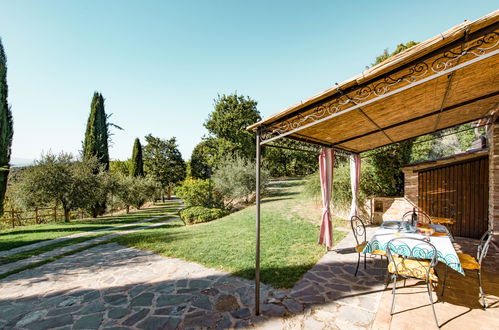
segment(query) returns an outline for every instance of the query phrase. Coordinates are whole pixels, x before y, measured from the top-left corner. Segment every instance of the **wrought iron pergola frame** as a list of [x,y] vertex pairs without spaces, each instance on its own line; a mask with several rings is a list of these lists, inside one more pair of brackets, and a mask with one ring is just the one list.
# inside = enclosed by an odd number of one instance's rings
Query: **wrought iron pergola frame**
[[[446,75],[452,80],[453,73],[468,66],[499,54],[499,22],[495,22],[487,27],[472,33],[465,32],[464,38],[456,40],[421,57],[416,60],[395,68],[375,79],[342,90],[338,88],[336,94],[289,113],[269,124],[263,123],[254,128],[256,132],[256,222],[255,271],[255,312],[258,316],[260,312],[260,215],[261,197],[260,182],[261,150],[264,146],[281,148],[274,141],[284,138],[305,142],[310,146],[299,151],[319,153],[322,147],[333,148],[344,156],[357,151],[339,147],[340,144],[375,133],[383,133],[391,142],[386,145],[402,141],[394,141],[383,131],[437,114],[439,119],[442,113],[486,98],[497,96],[498,91],[462,103],[444,107],[442,101],[442,106],[436,111],[415,118],[411,118],[386,127],[380,127],[366,114],[362,111],[362,107],[371,104]],[[375,130],[344,140],[333,143],[301,135],[299,131],[358,109],[371,123],[378,127]],[[469,119],[438,129],[435,124],[434,132],[469,122]],[[471,120],[479,120],[483,115]],[[457,46],[460,50],[456,51]]]

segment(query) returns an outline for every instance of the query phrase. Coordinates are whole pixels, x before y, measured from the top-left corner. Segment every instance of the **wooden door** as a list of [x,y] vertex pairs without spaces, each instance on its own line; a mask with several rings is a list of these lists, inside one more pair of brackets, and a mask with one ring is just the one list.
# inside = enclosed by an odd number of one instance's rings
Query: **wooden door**
[[456,219],[456,224],[449,226],[455,236],[478,238],[488,229],[488,200],[489,196],[488,185],[488,156],[473,159],[423,170],[419,171],[418,182],[418,203],[420,208],[431,216],[450,218]]

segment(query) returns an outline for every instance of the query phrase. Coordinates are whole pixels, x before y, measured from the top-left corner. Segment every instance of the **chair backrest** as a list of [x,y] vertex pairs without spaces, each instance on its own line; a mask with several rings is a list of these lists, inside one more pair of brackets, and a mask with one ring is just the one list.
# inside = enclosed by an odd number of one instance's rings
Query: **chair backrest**
[[351,223],[352,231],[356,240],[357,244],[359,244],[365,241],[366,241],[366,233],[365,224],[363,220],[360,217],[356,216],[352,216],[351,221]]
[[481,266],[483,258],[485,258],[486,254],[487,254],[490,243],[491,240],[493,236],[493,232],[492,230],[488,230],[482,235],[477,251],[477,260]]
[[[436,247],[427,240],[410,237],[399,237],[391,240],[387,244],[386,251],[389,262],[394,264],[394,270],[396,274],[405,277],[411,277],[423,279],[430,279],[430,272],[438,263],[438,255]],[[409,259],[399,257],[411,257]],[[409,267],[409,263],[411,263],[412,267]]]
[[414,213],[416,214],[418,220],[416,221],[426,223],[431,223],[431,218],[425,213],[419,210],[415,209],[416,210],[406,212],[402,217],[402,221],[408,221],[410,222]]
[[431,204],[430,209],[430,215],[435,216],[439,215],[439,217],[455,219],[456,212],[456,208],[454,203],[452,203],[448,200],[438,200],[440,201],[435,201]]

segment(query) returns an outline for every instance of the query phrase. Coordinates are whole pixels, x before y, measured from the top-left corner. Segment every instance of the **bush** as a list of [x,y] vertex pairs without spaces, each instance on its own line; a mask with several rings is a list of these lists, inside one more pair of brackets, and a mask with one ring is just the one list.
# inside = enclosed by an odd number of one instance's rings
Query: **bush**
[[187,207],[196,206],[202,206],[208,208],[216,208],[223,207],[222,197],[214,189],[214,184],[208,179],[204,180],[200,179],[189,178],[183,181],[182,185],[175,188],[175,193],[178,197],[182,199]]
[[[215,185],[215,189],[222,195],[228,199],[227,202],[230,205],[236,200],[244,199],[247,204],[255,191],[256,179],[255,164],[243,158],[237,157],[235,158],[228,158],[223,161],[219,168],[212,177]],[[261,188],[263,188],[267,183],[269,179],[268,171],[262,166],[260,180],[261,178]]]
[[149,177],[137,177],[122,175],[117,175],[115,179],[114,194],[118,199],[119,202],[125,206],[128,212],[130,206],[140,209],[147,201],[154,200],[157,195],[160,188],[159,184]]
[[[350,178],[350,166],[348,161],[340,160],[341,161],[336,161],[333,173],[332,194],[332,199],[331,204],[333,211],[342,212],[346,212],[350,209],[352,196]],[[366,162],[362,162],[361,171],[361,178],[359,188],[358,201],[358,205],[362,208],[368,198],[373,195],[373,191],[377,190],[372,179],[372,167]],[[321,188],[319,172],[317,172],[309,176],[305,184],[305,192],[309,195],[321,201]]]
[[229,211],[217,208],[209,208],[201,206],[193,206],[180,211],[180,216],[185,225],[189,224],[190,225],[200,223],[208,222],[225,216],[229,214]]

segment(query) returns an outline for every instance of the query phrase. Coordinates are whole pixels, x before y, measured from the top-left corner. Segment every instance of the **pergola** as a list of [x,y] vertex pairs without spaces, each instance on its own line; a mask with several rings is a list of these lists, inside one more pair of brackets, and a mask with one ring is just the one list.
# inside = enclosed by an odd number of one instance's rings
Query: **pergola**
[[277,141],[283,138],[301,141],[314,148],[331,148],[344,153],[357,154],[380,147],[477,120],[487,121],[489,129],[489,185],[490,189],[489,226],[495,230],[495,243],[499,233],[499,125],[496,112],[499,103],[499,10],[472,22],[467,21],[394,56],[354,77],[252,125],[248,129],[256,132],[257,183],[256,188],[256,241],[255,312],[259,314],[260,230],[260,172],[261,148],[265,146],[276,146]]

